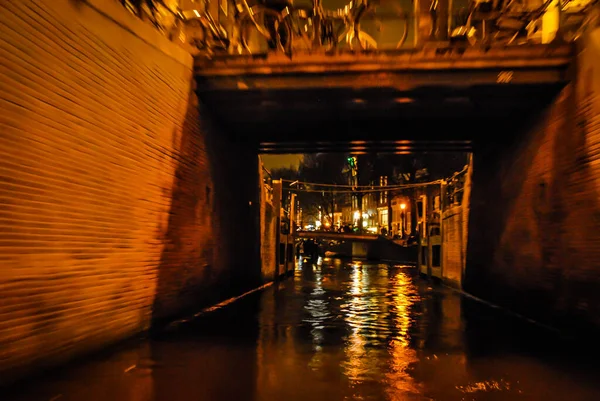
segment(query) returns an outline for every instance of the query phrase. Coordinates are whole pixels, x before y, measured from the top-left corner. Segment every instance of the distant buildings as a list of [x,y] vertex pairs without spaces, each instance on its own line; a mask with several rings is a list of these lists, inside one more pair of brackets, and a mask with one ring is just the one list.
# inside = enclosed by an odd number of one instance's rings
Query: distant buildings
[[[457,173],[447,180],[433,180],[429,186],[425,181],[431,179],[427,168],[421,167],[408,173],[404,172],[407,166],[397,166],[393,162],[382,163],[378,160],[360,159],[356,156],[348,156],[342,171],[346,183],[336,188],[333,206],[328,208],[328,214],[318,215],[321,228],[338,230],[344,227],[349,227],[373,233],[383,234],[396,239],[405,239],[418,232],[421,240],[429,236],[439,236],[444,194],[446,186],[455,181],[459,181]],[[402,187],[403,184],[421,183],[417,186]],[[362,165],[359,176],[359,161]],[[330,212],[333,208],[333,222]],[[439,172],[433,175],[439,177]],[[434,247],[434,254],[438,249]],[[456,197],[462,196],[459,192]],[[420,235],[429,232],[424,236]]]

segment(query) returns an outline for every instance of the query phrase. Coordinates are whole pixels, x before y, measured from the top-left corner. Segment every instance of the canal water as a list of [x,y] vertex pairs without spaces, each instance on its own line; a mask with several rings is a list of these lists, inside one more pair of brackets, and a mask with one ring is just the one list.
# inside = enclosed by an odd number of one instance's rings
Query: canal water
[[117,401],[249,401],[422,400],[600,400],[599,370],[591,360],[566,347],[553,333],[418,277],[413,269],[407,266],[324,259],[317,265],[301,265],[293,277],[201,316],[156,339],[138,340],[112,352],[15,388],[13,393],[1,399],[11,401],[56,400]]

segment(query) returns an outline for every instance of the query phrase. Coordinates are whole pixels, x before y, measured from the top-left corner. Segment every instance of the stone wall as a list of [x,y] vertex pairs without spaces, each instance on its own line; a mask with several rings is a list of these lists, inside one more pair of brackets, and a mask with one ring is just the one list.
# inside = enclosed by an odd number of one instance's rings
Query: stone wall
[[475,150],[466,289],[475,294],[564,329],[586,334],[600,327],[600,188],[600,28],[582,38],[573,68],[573,80],[550,105],[519,131],[507,132],[503,144],[480,145]]
[[264,173],[262,163],[263,162],[259,161],[259,176],[260,204],[261,256],[261,268],[263,281],[271,281],[275,278],[276,264],[276,251],[277,217],[272,202],[272,194],[264,183]]
[[463,276],[466,264],[466,256],[468,240],[468,228],[471,190],[472,160],[472,156],[470,156],[468,169],[465,175],[465,179],[462,197],[460,204],[456,204],[445,208],[442,214],[442,277],[445,282],[450,285],[457,288],[462,288]]
[[471,213],[471,202],[473,179],[472,181],[474,167],[473,163],[474,159],[472,153],[469,157],[468,170],[466,174],[462,202],[462,217],[461,221],[462,225],[462,230],[461,232],[463,245],[461,250],[462,254],[461,256],[463,264],[462,269],[461,282],[460,284],[462,288],[465,275],[467,259],[469,232],[469,225]]
[[4,383],[34,370],[100,348],[148,328],[154,322],[167,319],[260,283],[258,260],[258,223],[257,158],[254,150],[243,144],[235,146],[209,120],[192,91],[192,58],[112,0],[25,0],[0,3],[0,247],[2,300],[0,304],[0,379]]
[[462,205],[456,205],[449,208],[443,212],[442,219],[442,271],[443,279],[453,286],[460,287],[462,279],[462,274],[464,263],[462,256],[462,249],[467,247],[463,242],[462,233]]

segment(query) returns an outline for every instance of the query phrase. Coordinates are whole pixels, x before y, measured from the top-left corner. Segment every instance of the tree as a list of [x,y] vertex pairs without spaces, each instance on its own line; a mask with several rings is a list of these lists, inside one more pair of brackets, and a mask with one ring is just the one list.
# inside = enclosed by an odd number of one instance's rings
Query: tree
[[299,173],[297,169],[295,169],[288,167],[285,167],[281,168],[272,169],[271,174],[272,178],[276,180],[281,179],[285,180],[294,181],[299,179]]
[[[301,181],[309,183],[315,183],[345,185],[347,184],[347,179],[344,175],[343,171],[346,164],[346,154],[324,154],[308,154],[304,156],[304,162],[300,167],[298,175]],[[325,187],[321,186],[306,184],[302,189],[318,192],[305,192],[299,191],[298,198],[306,216],[309,216],[317,220],[320,211],[323,217],[328,216],[331,225],[334,224],[333,220],[334,206],[335,202],[340,200],[341,196],[334,194]],[[324,191],[317,191],[322,188]]]

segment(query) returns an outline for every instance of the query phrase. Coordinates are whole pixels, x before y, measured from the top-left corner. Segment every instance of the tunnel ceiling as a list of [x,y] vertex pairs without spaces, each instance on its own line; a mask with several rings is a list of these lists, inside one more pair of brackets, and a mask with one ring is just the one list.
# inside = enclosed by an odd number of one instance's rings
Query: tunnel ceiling
[[568,81],[567,70],[570,59],[570,49],[562,49],[556,54],[519,53],[503,59],[497,53],[466,57],[462,55],[450,63],[448,57],[426,62],[413,56],[410,63],[403,59],[394,63],[370,60],[351,63],[340,59],[329,59],[330,65],[306,62],[236,60],[197,65],[198,96],[225,129],[237,138],[259,144],[261,152],[276,153],[322,151],[360,151],[469,150],[471,141],[483,138],[492,139],[510,131],[544,108]]

